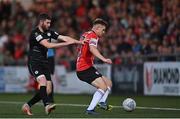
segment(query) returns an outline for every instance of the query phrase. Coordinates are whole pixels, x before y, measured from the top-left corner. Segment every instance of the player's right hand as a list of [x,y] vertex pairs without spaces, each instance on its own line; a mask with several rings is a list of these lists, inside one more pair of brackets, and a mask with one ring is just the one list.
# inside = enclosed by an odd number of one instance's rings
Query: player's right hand
[[84,40],[80,41],[80,44],[84,45],[86,43],[83,41]]
[[79,44],[83,45],[89,41],[86,40],[82,40],[80,41],[76,40],[75,43],[78,44]]
[[112,64],[112,60],[110,59],[105,59],[104,62],[108,64]]

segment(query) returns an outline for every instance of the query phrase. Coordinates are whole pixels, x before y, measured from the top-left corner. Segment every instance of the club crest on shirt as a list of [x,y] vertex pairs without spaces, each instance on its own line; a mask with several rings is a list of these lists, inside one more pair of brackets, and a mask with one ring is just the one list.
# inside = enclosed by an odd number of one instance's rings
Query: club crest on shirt
[[38,74],[40,72],[36,71],[35,70],[35,74]]
[[47,36],[51,36],[51,32],[50,34],[48,31]]

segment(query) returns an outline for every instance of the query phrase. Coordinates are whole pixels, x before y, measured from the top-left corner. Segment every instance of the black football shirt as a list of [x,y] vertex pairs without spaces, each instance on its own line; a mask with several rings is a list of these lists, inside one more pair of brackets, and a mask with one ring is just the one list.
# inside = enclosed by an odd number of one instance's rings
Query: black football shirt
[[57,39],[59,35],[58,33],[50,29],[44,32],[42,32],[38,29],[40,28],[37,28],[33,30],[32,31],[29,38],[29,48],[28,61],[31,62],[39,62],[46,63],[48,62],[47,57],[47,50],[49,49],[40,44],[41,41],[45,39],[47,39],[49,43],[50,42],[52,41],[50,40],[57,40]]

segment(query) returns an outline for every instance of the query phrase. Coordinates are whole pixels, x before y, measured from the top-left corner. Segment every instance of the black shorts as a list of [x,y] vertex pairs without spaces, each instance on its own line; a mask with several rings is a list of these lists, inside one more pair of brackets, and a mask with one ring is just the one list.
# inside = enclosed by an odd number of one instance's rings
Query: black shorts
[[96,68],[92,67],[91,67],[87,69],[82,71],[77,71],[76,73],[78,78],[81,80],[90,84],[96,79],[103,76],[102,75],[102,74],[98,72]]
[[37,80],[37,77],[41,75],[45,75],[46,79],[49,81],[51,81],[51,77],[50,72],[48,65],[48,63],[44,63],[34,62],[29,62],[28,64],[28,68],[31,75],[35,77]]
[[51,75],[53,75],[55,70],[55,58],[53,57],[48,57],[48,62]]

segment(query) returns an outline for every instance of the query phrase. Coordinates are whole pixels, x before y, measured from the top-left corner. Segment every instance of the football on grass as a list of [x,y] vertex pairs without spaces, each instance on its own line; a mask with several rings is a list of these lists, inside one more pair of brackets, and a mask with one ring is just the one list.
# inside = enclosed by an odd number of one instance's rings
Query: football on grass
[[134,110],[135,110],[136,106],[136,104],[135,100],[134,100],[131,98],[127,98],[123,101],[122,105],[124,110],[130,112]]

